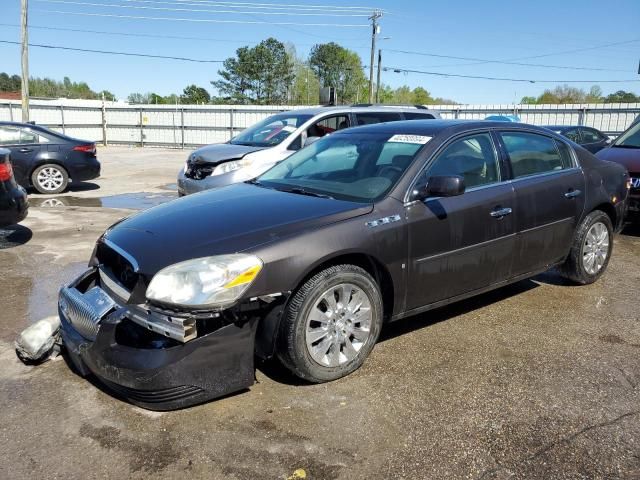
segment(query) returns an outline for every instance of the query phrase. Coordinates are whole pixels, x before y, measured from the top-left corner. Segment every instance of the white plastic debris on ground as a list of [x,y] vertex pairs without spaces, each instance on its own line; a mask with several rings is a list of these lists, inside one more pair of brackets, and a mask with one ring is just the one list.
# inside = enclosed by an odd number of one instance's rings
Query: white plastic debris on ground
[[60,327],[60,321],[58,316],[51,316],[39,321],[22,331],[15,342],[16,353],[21,360],[26,363],[39,363],[56,356],[60,350],[60,337],[59,333]]

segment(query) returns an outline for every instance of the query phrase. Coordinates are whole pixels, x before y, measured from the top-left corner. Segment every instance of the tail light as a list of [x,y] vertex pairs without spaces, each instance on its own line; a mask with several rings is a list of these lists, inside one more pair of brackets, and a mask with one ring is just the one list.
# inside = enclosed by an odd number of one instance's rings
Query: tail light
[[96,148],[95,144],[87,144],[83,145],[78,145],[73,148],[74,151],[77,151],[87,153],[94,153],[96,152]]
[[11,163],[6,162],[4,163],[0,163],[0,181],[7,181],[11,179],[13,175],[12,167]]

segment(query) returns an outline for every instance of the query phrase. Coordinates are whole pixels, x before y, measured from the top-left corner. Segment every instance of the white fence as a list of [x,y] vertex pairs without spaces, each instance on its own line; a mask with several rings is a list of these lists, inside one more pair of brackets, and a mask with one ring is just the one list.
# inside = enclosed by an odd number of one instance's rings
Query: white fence
[[[304,106],[224,106],[214,105],[192,106],[106,104],[102,106],[82,105],[78,102],[32,100],[30,110],[31,120],[71,136],[103,143],[146,146],[165,146],[182,148],[226,141],[241,130],[278,111],[305,108]],[[518,115],[523,122],[538,125],[584,125],[594,127],[614,137],[627,128],[640,112],[640,104],[631,104],[517,105],[429,105],[429,109],[438,110],[443,118],[482,119],[488,115],[505,114]],[[0,106],[0,121],[20,121],[21,113],[20,101],[4,101]]]

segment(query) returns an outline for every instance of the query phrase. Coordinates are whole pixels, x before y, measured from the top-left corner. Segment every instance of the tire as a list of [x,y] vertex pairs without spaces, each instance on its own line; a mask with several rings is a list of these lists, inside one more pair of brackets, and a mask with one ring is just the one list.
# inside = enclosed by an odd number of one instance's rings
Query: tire
[[62,193],[67,187],[69,182],[68,173],[62,166],[55,164],[47,164],[39,166],[35,169],[31,176],[31,181],[33,186],[39,193],[46,194],[55,194]]
[[[346,376],[359,368],[372,350],[379,336],[383,318],[383,308],[380,290],[374,279],[362,268],[352,265],[338,265],[323,270],[305,282],[294,294],[285,310],[279,327],[277,355],[281,362],[298,377],[313,383],[327,382]],[[345,306],[341,300],[349,298]]]
[[[569,255],[560,268],[560,273],[566,278],[578,284],[584,285],[593,283],[604,273],[608,265],[613,249],[613,228],[611,220],[607,214],[599,210],[594,210],[584,218],[575,233],[571,249]],[[589,261],[593,257],[593,264]]]

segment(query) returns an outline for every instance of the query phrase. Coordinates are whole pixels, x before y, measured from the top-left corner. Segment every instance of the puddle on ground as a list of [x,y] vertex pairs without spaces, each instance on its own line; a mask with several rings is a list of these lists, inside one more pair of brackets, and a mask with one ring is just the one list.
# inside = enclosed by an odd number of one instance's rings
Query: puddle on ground
[[158,193],[140,192],[142,193],[131,193],[100,197],[87,198],[72,196],[64,196],[44,198],[34,197],[29,198],[30,207],[36,207],[51,208],[72,206],[81,207],[92,207],[115,208],[144,210],[178,198],[177,193],[170,193],[166,192]]

